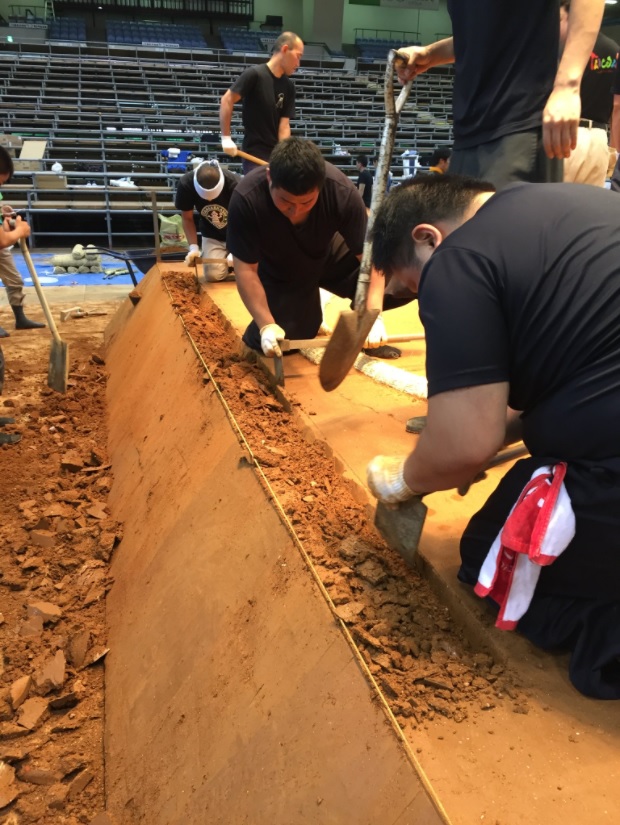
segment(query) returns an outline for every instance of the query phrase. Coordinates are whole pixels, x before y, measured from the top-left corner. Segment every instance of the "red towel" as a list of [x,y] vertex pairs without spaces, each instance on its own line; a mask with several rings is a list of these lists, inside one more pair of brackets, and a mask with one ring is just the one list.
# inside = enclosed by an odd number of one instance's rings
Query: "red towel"
[[518,622],[530,605],[540,573],[541,567],[552,563],[566,548],[575,534],[575,517],[564,482],[567,466],[563,461],[551,466],[547,465],[537,469],[521,493],[510,513],[504,526],[496,538],[481,568],[475,591],[481,597],[490,596],[500,607],[495,627],[510,630],[515,629]]

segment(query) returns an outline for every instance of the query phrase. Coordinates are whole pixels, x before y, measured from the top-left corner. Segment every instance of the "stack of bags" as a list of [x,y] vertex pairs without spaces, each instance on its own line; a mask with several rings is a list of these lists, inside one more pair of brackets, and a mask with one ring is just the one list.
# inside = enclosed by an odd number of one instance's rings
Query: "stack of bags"
[[71,253],[54,255],[51,262],[54,266],[53,275],[83,273],[81,274],[102,272],[102,261],[101,256],[96,250],[94,246],[90,244],[85,247],[81,244],[76,244]]

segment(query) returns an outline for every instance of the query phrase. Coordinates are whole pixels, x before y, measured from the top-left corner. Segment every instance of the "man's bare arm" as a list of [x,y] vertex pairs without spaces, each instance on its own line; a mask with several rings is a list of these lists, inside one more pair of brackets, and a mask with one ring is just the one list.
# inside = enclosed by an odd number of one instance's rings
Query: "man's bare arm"
[[453,63],[455,58],[454,51],[453,38],[450,37],[425,46],[400,47],[397,52],[407,54],[409,58],[408,64],[396,63],[396,71],[399,81],[404,84],[413,79],[418,75],[437,65]]
[[233,257],[237,288],[244,304],[260,330],[266,325],[276,323],[269,308],[264,288],[258,276],[258,263],[252,264],[244,262],[237,258]]
[[506,427],[504,441],[502,446],[507,446],[523,439],[523,423],[521,417],[522,412],[508,407],[506,418]]
[[578,127],[581,112],[580,93],[581,78],[595,42],[601,24],[605,0],[572,0],[567,20],[567,34],[566,41],[555,79],[554,86],[543,113],[543,141],[546,154],[551,158],[567,158],[576,146]]
[[4,219],[0,233],[0,248],[5,248],[10,247],[17,243],[22,238],[28,238],[30,234],[30,227],[28,223],[19,216],[14,219],[16,225],[12,229],[8,218]]
[[404,479],[410,489],[419,492],[429,492],[458,487],[470,481],[496,453],[504,442],[506,431],[506,415],[508,391],[508,383],[497,383],[450,391],[433,396],[429,399],[427,425],[420,435],[415,449],[406,459],[404,469]]
[[620,95],[614,95],[613,104],[610,145],[620,153]]
[[194,218],[193,210],[181,211],[182,223],[183,229],[189,245],[193,244],[197,245],[197,233]]
[[281,118],[279,122],[278,133],[278,141],[286,140],[291,134],[290,118]]
[[231,133],[231,124],[234,105],[241,99],[241,96],[228,89],[221,98],[219,115],[221,134],[224,137],[230,137]]

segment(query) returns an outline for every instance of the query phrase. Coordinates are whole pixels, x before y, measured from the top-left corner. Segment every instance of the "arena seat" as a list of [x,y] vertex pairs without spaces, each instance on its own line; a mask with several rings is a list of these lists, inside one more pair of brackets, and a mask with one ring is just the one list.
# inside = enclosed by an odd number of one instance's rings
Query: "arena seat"
[[61,17],[51,21],[48,27],[48,40],[65,41],[86,42],[86,28],[85,21],[81,19],[77,19]]
[[266,33],[261,31],[261,33],[238,27],[219,26],[219,36],[225,50],[229,53],[238,52],[259,54],[268,51],[263,44],[262,39]]
[[403,40],[370,38],[361,38],[357,37],[355,41],[359,56],[362,60],[371,62],[378,61],[385,62],[390,49],[396,49],[404,45],[422,45],[418,42],[404,42]]

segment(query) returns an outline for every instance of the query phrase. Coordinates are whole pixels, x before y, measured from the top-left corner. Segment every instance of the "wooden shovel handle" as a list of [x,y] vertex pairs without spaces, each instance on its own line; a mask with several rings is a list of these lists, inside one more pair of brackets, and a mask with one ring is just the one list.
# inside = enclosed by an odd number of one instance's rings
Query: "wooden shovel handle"
[[256,164],[264,166],[268,166],[268,162],[260,158],[254,156],[238,149],[237,148],[235,155],[236,158],[238,156]]
[[26,263],[38,297],[49,327],[52,333],[54,340],[61,345],[62,340],[59,334],[47,301],[45,297],[30,254],[25,242],[24,238],[20,238],[19,241],[20,248]]

